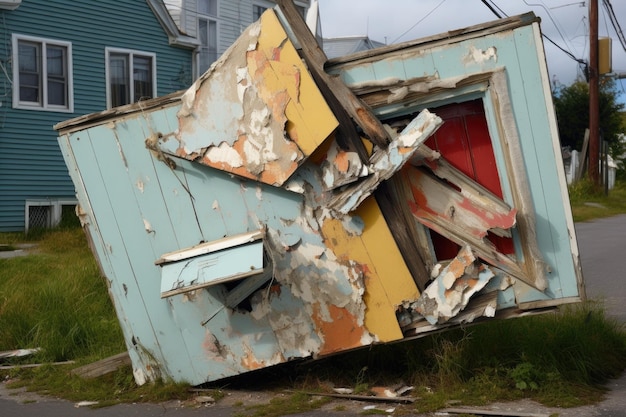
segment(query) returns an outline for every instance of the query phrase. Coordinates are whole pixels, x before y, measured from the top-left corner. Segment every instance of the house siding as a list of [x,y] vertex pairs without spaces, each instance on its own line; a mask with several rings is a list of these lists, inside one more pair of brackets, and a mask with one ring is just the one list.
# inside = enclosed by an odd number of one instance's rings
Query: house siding
[[230,45],[236,41],[240,34],[248,25],[252,23],[252,3],[249,1],[236,2],[222,1],[220,3],[219,15],[221,24],[221,30],[219,35],[219,53],[223,53]]
[[[253,5],[261,5],[265,7],[270,8],[275,6],[275,2],[268,0],[240,0],[236,1],[228,0],[218,0],[217,9],[217,16],[215,19],[217,23],[217,50],[218,56],[224,53],[238,38],[241,34],[253,21]],[[165,4],[182,32],[193,37],[198,37],[198,0],[170,0],[165,2]],[[297,6],[308,8],[310,3],[308,0],[296,1]],[[202,74],[194,74],[198,76]]]
[[72,44],[74,112],[65,112],[13,109],[11,81],[6,76],[12,76],[12,68],[6,67],[6,74],[0,70],[0,196],[0,232],[25,230],[25,201],[29,199],[74,199],[75,191],[58,145],[54,124],[70,118],[106,109],[105,47],[119,48],[156,53],[157,75],[157,95],[161,96],[188,87],[192,81],[192,50],[171,47],[166,34],[145,0],[77,0],[69,2],[62,0],[28,0],[12,11],[1,10],[0,38],[4,40],[0,49],[0,60],[4,63],[11,63],[11,40],[13,34],[32,36],[68,42]]

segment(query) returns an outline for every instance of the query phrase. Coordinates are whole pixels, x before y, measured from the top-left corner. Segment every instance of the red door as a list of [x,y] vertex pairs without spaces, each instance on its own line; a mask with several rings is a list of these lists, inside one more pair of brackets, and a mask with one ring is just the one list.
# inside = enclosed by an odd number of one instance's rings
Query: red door
[[[430,110],[443,119],[444,123],[431,138],[426,141],[426,145],[440,152],[443,157],[455,167],[502,199],[502,191],[492,145],[485,116],[482,100],[478,99],[471,101],[448,105]],[[459,246],[431,230],[431,235],[437,259],[450,259],[457,255]],[[512,239],[504,238],[490,234],[489,238],[501,253],[510,254],[514,252]]]

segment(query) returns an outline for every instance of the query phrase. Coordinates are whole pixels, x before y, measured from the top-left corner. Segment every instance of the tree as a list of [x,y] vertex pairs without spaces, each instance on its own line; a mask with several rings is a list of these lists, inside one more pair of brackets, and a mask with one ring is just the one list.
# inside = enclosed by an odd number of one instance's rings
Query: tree
[[[573,149],[581,150],[583,143],[585,130],[589,125],[589,91],[588,84],[583,81],[576,81],[572,85],[556,89],[554,96],[554,103],[562,146],[569,146]],[[624,104],[617,101],[618,92],[616,88],[615,81],[611,78],[602,78],[600,82],[599,104],[600,120],[600,128],[602,140],[607,141],[610,146],[610,154],[614,159],[624,159],[624,145],[620,140],[620,134],[625,133],[625,126],[621,112],[624,108]]]

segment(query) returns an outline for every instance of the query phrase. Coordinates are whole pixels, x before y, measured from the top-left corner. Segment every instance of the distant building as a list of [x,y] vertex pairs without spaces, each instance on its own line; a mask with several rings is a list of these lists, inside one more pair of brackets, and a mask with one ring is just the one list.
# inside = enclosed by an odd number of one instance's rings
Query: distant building
[[[164,0],[165,5],[181,31],[191,37],[199,39],[200,45],[194,58],[194,77],[204,73],[215,60],[224,53],[229,46],[237,39],[245,28],[260,17],[265,10],[276,6],[276,2],[265,0]],[[296,6],[304,17],[310,4],[310,0],[295,0]]]
[[380,42],[374,41],[365,36],[352,36],[350,37],[324,38],[323,43],[323,49],[327,57],[330,59],[366,50],[373,49],[384,46],[385,44]]
[[192,81],[192,57],[199,42],[180,32],[160,0],[26,0],[0,1],[0,110],[0,232],[23,231],[31,227],[49,227],[57,225],[65,211],[72,217],[76,200],[75,189],[68,173],[53,126],[64,120],[166,94],[188,87]]
[[[52,127],[61,121],[185,89],[216,60],[265,9],[275,7],[275,2],[263,0],[153,0],[9,0],[0,2],[0,104],[0,232],[23,231],[33,227],[50,227],[58,224],[64,212],[72,216],[76,200],[75,191],[57,142],[57,136]],[[304,16],[308,8],[309,0],[297,0],[296,5]]]

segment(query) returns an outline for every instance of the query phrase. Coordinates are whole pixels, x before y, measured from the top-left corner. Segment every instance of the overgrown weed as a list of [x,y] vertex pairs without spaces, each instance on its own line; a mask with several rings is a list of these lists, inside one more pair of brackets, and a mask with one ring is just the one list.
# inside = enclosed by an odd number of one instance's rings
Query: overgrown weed
[[587,221],[599,218],[609,217],[626,212],[626,183],[622,182],[617,182],[614,188],[610,190],[607,195],[604,189],[596,187],[589,178],[584,178],[572,184],[568,188],[574,222],[580,222]]

